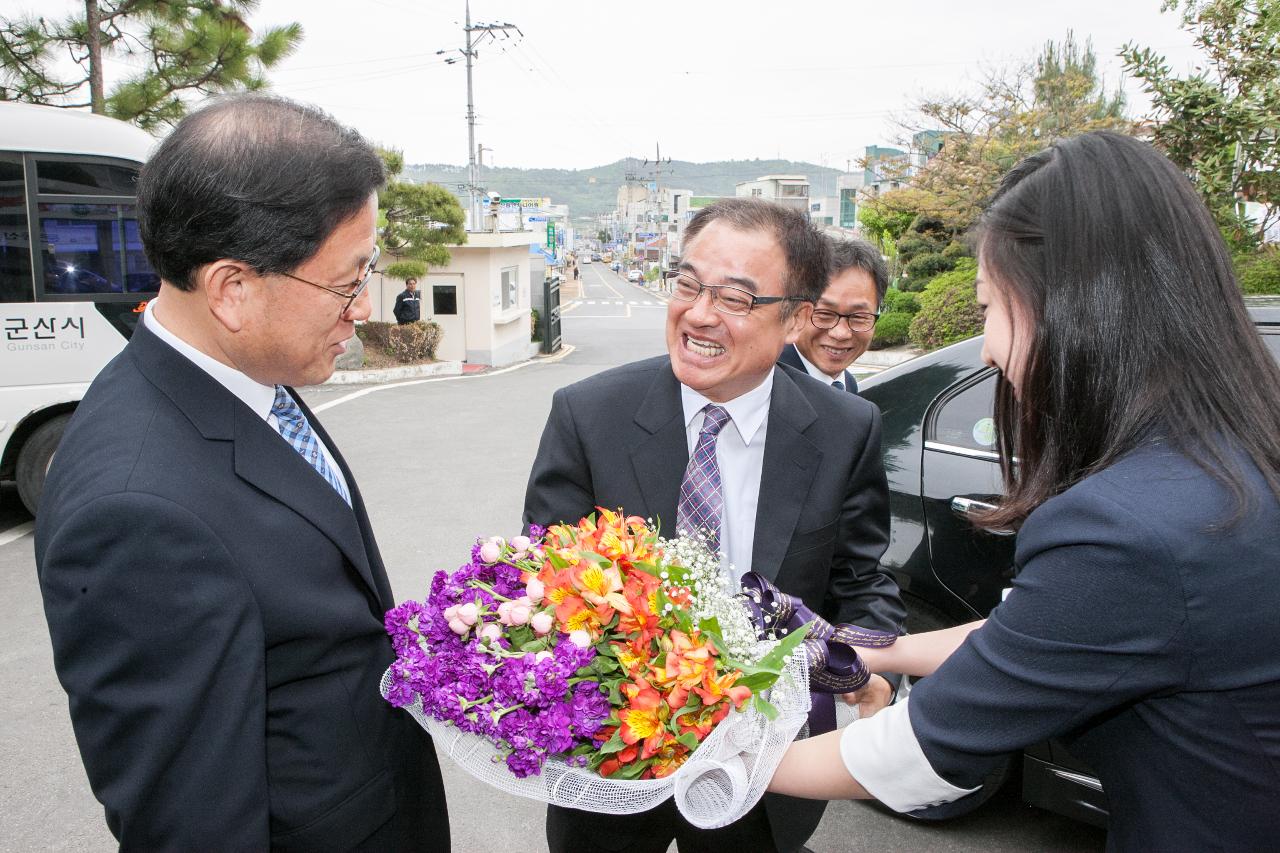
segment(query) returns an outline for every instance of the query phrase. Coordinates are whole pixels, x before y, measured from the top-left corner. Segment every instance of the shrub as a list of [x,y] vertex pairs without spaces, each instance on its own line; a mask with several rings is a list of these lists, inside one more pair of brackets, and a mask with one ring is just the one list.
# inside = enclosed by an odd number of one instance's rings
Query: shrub
[[899,260],[903,263],[908,263],[917,256],[936,252],[938,248],[936,242],[914,234],[908,234],[897,241],[896,246]]
[[911,223],[911,230],[921,234],[928,234],[943,233],[947,230],[945,224],[941,218],[929,214],[919,213]]
[[942,253],[946,258],[957,259],[971,257],[971,252],[968,246],[961,242],[957,241],[951,241],[944,249]]
[[530,316],[531,328],[531,341],[538,342],[542,340],[542,332],[540,324],[540,315],[538,309],[532,307]]
[[901,311],[890,311],[881,315],[876,323],[873,337],[870,348],[875,349],[903,344],[908,340],[908,332],[912,322],[912,314]]
[[904,313],[910,315],[917,313],[920,307],[918,297],[913,293],[895,289],[886,290],[884,299],[882,316],[892,313]]
[[982,332],[982,316],[976,302],[975,282],[976,272],[971,267],[944,273],[931,280],[920,297],[920,309],[911,321],[909,337],[912,342],[925,349],[934,349],[971,337]]
[[1259,252],[1237,255],[1232,259],[1241,291],[1246,294],[1280,294],[1280,249],[1268,248]]
[[659,278],[660,272],[659,267],[655,265],[647,270],[644,275],[644,280],[647,282],[654,282]]
[[906,264],[905,271],[907,277],[914,281],[927,281],[942,273],[954,269],[956,261],[937,252],[931,252],[916,257]]
[[438,347],[443,335],[443,329],[435,322],[416,322],[402,325],[375,321],[369,321],[357,326],[357,334],[367,348],[383,353],[395,362],[404,364],[435,360]]

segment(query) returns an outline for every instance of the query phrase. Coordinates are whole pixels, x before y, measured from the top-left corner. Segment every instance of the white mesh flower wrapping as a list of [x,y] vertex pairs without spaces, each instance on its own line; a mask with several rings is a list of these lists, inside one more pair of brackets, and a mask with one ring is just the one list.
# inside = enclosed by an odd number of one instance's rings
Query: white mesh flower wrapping
[[[782,675],[766,695],[779,714],[771,721],[748,703],[722,720],[675,773],[659,780],[617,780],[604,778],[588,768],[567,766],[562,759],[547,759],[540,774],[517,779],[506,767],[503,752],[483,736],[467,733],[424,714],[419,699],[404,708],[431,734],[438,751],[447,755],[472,776],[501,791],[550,804],[601,813],[628,814],[649,810],[674,794],[679,811],[692,825],[706,829],[721,827],[738,820],[759,801],[787,748],[805,724],[810,705],[807,665],[802,648],[791,654]],[[383,677],[382,692],[387,693],[389,673]]]

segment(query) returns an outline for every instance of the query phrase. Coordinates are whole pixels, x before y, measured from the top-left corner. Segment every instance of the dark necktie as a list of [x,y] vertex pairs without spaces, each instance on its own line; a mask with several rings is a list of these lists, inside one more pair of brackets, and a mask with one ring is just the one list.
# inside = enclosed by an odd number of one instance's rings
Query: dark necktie
[[831,384],[833,388],[843,391],[845,387],[843,382],[839,380],[834,380]]
[[694,451],[690,458],[681,486],[677,512],[677,531],[692,534],[704,530],[708,546],[715,552],[719,551],[723,509],[722,483],[716,455],[717,436],[730,418],[728,412],[720,406],[709,405],[703,408],[704,419]]

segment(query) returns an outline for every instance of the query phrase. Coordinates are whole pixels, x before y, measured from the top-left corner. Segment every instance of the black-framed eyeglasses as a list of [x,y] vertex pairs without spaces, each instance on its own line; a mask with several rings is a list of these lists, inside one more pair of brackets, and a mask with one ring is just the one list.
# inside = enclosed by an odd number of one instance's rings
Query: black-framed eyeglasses
[[827,309],[815,308],[811,313],[810,319],[813,326],[825,330],[833,329],[842,319],[846,321],[851,331],[856,332],[865,332],[873,329],[880,315],[879,313],[859,312],[844,314]]
[[676,270],[668,270],[663,273],[664,279],[671,291],[672,298],[682,301],[693,302],[697,300],[705,289],[709,293],[713,307],[720,312],[737,316],[747,316],[755,306],[794,301],[806,301],[797,297],[785,296],[758,296],[740,288],[730,285],[710,285],[702,283],[688,273]]
[[364,292],[367,287],[380,256],[380,249],[375,245],[371,256],[359,278],[341,288],[334,288],[316,283],[289,273],[280,273],[286,277],[329,292],[345,301],[339,315],[344,316],[350,309],[355,300]]

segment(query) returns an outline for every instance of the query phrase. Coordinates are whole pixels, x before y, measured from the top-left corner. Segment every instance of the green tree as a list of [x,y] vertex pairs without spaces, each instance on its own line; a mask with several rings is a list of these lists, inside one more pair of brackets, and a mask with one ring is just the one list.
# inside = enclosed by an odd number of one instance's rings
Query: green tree
[[[90,110],[134,123],[150,131],[178,122],[189,109],[185,98],[264,88],[265,72],[295,50],[302,38],[302,27],[296,23],[271,28],[255,35],[245,20],[257,7],[257,0],[84,0],[84,11],[54,22],[37,16],[0,20],[0,99]],[[138,57],[143,70],[108,87],[104,79],[103,57],[112,55]],[[56,64],[69,53],[78,70],[66,75]]]
[[1036,59],[1002,74],[991,73],[975,93],[964,93],[926,100],[916,105],[917,120],[901,126],[911,136],[920,131],[942,132],[943,148],[918,170],[904,163],[898,165],[904,187],[881,195],[874,203],[884,217],[889,211],[922,215],[941,224],[944,231],[954,235],[974,224],[1005,174],[1016,162],[1061,138],[1092,130],[1108,129],[1131,132],[1133,125],[1124,115],[1125,102],[1119,91],[1108,95],[1104,81],[1098,76],[1096,58],[1090,42],[1079,43],[1070,31],[1062,43],[1047,42]]
[[[1151,49],[1129,43],[1120,51],[1127,71],[1139,80],[1153,101],[1153,141],[1179,166],[1189,172],[1227,239],[1236,250],[1254,248],[1265,230],[1280,217],[1280,0],[1166,0],[1161,11],[1180,10],[1183,29],[1191,32],[1206,61],[1189,77],[1175,77],[1166,60]],[[1249,222],[1243,213],[1246,200],[1260,202],[1270,211],[1261,222]]]
[[380,150],[390,180],[379,194],[379,243],[384,251],[400,259],[388,265],[386,272],[397,279],[424,276],[430,266],[446,266],[451,258],[445,244],[461,244],[466,243],[465,214],[458,200],[451,192],[436,184],[417,184],[396,180],[404,169],[403,153],[395,150]]
[[606,230],[602,229],[597,232],[597,239],[603,244],[608,243],[611,238],[610,232]]

